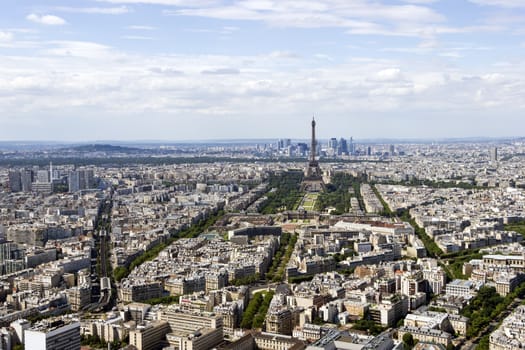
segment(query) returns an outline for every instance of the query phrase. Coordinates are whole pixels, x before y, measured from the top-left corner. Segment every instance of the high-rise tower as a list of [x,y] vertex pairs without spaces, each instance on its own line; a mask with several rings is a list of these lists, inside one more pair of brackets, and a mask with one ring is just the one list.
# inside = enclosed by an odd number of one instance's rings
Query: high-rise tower
[[498,151],[497,147],[492,147],[490,150],[490,161],[493,162],[497,162],[498,160]]
[[318,192],[324,189],[324,185],[322,177],[322,173],[317,160],[316,159],[316,155],[317,145],[315,127],[316,129],[316,122],[314,117],[311,123],[311,144],[309,161],[305,173],[305,177],[302,184],[302,189],[309,192]]
[[314,116],[312,119],[311,126],[312,126],[311,133],[311,143],[310,162],[312,163],[316,161],[315,159],[316,151],[316,139],[315,130],[316,124]]

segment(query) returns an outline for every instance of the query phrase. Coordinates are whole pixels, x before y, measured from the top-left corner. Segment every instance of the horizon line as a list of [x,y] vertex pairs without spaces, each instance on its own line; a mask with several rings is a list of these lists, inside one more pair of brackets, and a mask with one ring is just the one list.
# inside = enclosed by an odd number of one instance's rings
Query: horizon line
[[[40,144],[67,144],[82,145],[97,144],[120,143],[135,143],[148,144],[146,143],[160,144],[164,143],[177,144],[208,143],[240,143],[244,142],[248,143],[267,142],[275,142],[279,140],[283,140],[289,139],[293,141],[309,141],[309,138],[277,137],[275,138],[232,138],[200,139],[183,139],[177,140],[155,139],[113,139],[91,140],[25,140],[21,139],[15,140],[0,140],[0,144],[15,144],[24,143],[37,145]],[[453,137],[437,137],[433,138],[425,137],[414,138],[410,137],[402,138],[378,137],[374,138],[357,138],[350,136],[348,137],[340,137],[336,139],[348,139],[352,138],[355,144],[356,141],[365,143],[385,141],[394,142],[426,142],[467,141],[513,141],[521,139],[525,139],[525,136],[475,136]],[[332,138],[317,138],[317,140],[329,141]]]

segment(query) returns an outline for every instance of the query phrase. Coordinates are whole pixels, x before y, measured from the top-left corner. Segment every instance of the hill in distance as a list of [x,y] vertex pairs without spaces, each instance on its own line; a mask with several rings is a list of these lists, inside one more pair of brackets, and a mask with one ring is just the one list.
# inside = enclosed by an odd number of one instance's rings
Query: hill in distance
[[95,152],[116,153],[131,153],[144,152],[144,150],[139,148],[130,147],[118,146],[107,144],[85,144],[87,145],[82,145],[64,148],[62,149],[75,152]]

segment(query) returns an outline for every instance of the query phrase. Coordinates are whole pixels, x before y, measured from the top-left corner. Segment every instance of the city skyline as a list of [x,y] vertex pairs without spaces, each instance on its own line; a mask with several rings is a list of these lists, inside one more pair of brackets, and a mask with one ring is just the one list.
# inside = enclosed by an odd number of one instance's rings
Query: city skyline
[[525,135],[525,124],[520,123],[524,107],[525,49],[525,3],[518,0],[488,0],[310,1],[202,0],[189,2],[178,0],[116,0],[46,1],[25,0],[6,4],[0,18],[0,109],[0,140],[47,140],[70,141],[107,140],[184,140],[276,138],[308,139],[307,124],[314,113],[319,125],[319,139],[334,137],[416,139],[487,137],[517,137]]

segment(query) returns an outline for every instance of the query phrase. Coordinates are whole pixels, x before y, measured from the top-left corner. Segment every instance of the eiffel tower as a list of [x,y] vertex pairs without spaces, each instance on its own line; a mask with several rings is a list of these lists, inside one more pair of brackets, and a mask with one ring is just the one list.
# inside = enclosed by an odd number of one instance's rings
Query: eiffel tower
[[322,177],[322,172],[316,159],[316,155],[317,145],[316,136],[315,132],[316,124],[315,118],[313,118],[311,124],[311,140],[310,155],[309,159],[305,173],[305,177],[302,183],[302,190],[308,192],[319,192],[324,190],[324,183]]

